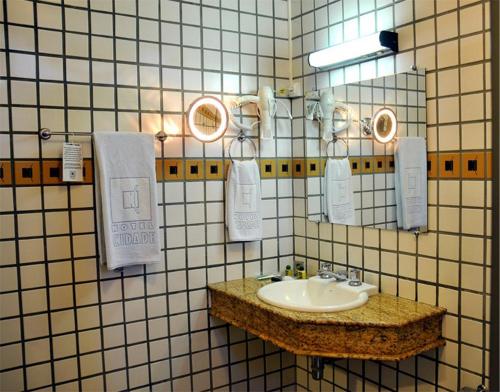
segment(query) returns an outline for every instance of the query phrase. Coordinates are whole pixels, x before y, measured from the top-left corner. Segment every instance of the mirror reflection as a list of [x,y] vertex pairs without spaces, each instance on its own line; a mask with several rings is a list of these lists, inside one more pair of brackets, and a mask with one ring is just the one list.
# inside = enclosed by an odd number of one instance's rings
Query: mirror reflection
[[219,127],[221,123],[221,118],[220,113],[214,105],[210,104],[204,104],[199,107],[196,111],[194,119],[194,123],[198,130],[202,133],[207,137],[213,134]]
[[[307,135],[307,211],[308,219],[314,221],[381,228],[385,229],[426,230],[427,220],[427,168],[426,145],[426,99],[425,70],[422,69],[333,87],[315,94],[310,92],[306,97],[319,96],[333,93],[333,103],[330,113],[325,113],[324,104],[322,118],[332,118],[332,130],[327,140],[328,133],[323,129],[324,123],[306,118]],[[306,99],[306,113],[317,106],[317,101]],[[320,170],[310,170],[314,166]]]

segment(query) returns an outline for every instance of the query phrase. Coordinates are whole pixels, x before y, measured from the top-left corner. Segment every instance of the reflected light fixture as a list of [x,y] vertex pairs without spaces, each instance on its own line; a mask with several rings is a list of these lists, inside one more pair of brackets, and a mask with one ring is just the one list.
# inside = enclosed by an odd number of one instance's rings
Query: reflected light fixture
[[383,30],[374,34],[353,40],[309,54],[309,66],[317,68],[330,68],[343,66],[373,59],[389,55],[398,52],[398,33]]

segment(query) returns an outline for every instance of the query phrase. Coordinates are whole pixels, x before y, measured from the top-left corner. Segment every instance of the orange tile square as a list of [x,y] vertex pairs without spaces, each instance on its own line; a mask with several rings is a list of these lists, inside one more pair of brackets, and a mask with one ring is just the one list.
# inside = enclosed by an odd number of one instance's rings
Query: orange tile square
[[260,167],[261,177],[264,178],[271,178],[276,177],[276,161],[271,159],[263,159],[261,160],[260,161]]
[[486,165],[485,174],[486,178],[488,179],[492,179],[493,173],[493,155],[491,151],[488,151],[486,155],[486,162],[485,167]]
[[439,154],[439,178],[460,178],[460,154],[458,153],[453,154],[451,153],[446,154]]
[[11,185],[12,183],[11,162],[9,161],[0,161],[0,174],[1,172],[0,181],[0,185]]
[[167,159],[163,161],[164,169],[164,176],[165,180],[183,180],[184,178],[183,161],[180,159]]
[[386,156],[386,172],[389,173],[393,173],[395,170],[395,163],[393,154],[388,156]]
[[163,181],[163,162],[161,158],[157,158],[155,161],[155,167],[156,177],[156,181],[159,182]]
[[279,160],[278,161],[278,177],[282,178],[291,177],[293,172],[292,165],[292,160],[288,159],[281,159]]
[[362,157],[361,160],[361,172],[364,174],[369,174],[374,172],[374,161],[373,157]]
[[386,170],[386,157],[384,156],[374,156],[373,159],[374,172],[377,173],[384,173]]
[[229,173],[229,169],[231,165],[231,161],[230,159],[226,159],[225,161],[224,159],[224,179],[227,179],[228,173]]
[[223,164],[221,160],[207,160],[205,163],[205,175],[206,179],[215,180],[219,180],[224,178]]
[[361,158],[357,157],[352,157],[354,158],[349,158],[350,161],[351,171],[353,175],[356,174],[360,174],[361,172]]
[[204,177],[202,160],[186,160],[185,177],[188,180],[202,180]]
[[44,160],[42,163],[42,178],[44,184],[55,184],[62,183],[62,178],[63,172],[62,161],[58,160]]
[[317,158],[306,159],[306,170],[307,176],[319,176],[321,172],[320,160],[321,159]]
[[15,181],[16,185],[40,185],[40,166],[39,161],[15,161],[14,165],[15,169]]
[[462,178],[466,178],[471,179],[476,178],[480,179],[485,177],[485,154],[482,150],[481,152],[463,153],[461,161],[462,161]]
[[84,159],[83,162],[83,183],[88,184],[92,184],[93,182],[93,174],[94,168],[92,160],[88,159]]
[[305,160],[303,159],[296,159],[292,161],[293,175],[295,177],[303,177],[305,173]]
[[436,153],[430,153],[428,154],[427,155],[427,174],[428,178],[437,178],[439,170],[438,166],[438,157]]

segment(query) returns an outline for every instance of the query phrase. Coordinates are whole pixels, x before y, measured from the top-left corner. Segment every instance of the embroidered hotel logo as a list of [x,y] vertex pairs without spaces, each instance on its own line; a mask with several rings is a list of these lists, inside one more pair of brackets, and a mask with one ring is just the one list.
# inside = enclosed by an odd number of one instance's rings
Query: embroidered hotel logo
[[138,214],[139,212],[139,190],[136,189],[132,190],[122,191],[123,208],[126,209],[134,209]]
[[150,179],[146,177],[134,177],[132,178],[111,178],[110,183],[110,204],[113,238],[113,246],[117,247],[130,246],[144,244],[152,244],[156,241],[154,227],[152,220],[152,212],[150,188]]

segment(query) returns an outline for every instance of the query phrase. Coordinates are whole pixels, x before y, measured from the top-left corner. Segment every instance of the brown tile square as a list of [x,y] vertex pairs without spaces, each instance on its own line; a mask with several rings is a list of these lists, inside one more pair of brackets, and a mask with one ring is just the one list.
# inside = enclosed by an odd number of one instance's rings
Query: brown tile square
[[40,185],[40,166],[39,161],[15,161],[14,165],[15,169],[15,179],[16,185]]
[[351,171],[353,175],[362,173],[361,172],[361,158],[359,157],[353,157],[348,159],[350,160]]
[[488,179],[492,179],[493,173],[493,155],[491,151],[488,151],[486,154],[485,173],[486,178]]
[[186,160],[185,174],[185,178],[188,180],[202,180],[204,177],[202,160]]
[[439,154],[439,174],[440,178],[458,178],[460,175],[460,154],[448,153],[450,154]]
[[485,178],[485,154],[482,150],[481,152],[477,152],[465,153],[462,154],[462,178]]
[[319,176],[321,173],[321,168],[320,159],[318,158],[311,158],[306,160],[306,170],[307,176]]
[[387,173],[391,173],[395,172],[395,163],[393,154],[388,156],[386,156],[386,171]]
[[184,178],[183,161],[180,159],[167,159],[163,161],[164,169],[164,176],[165,180],[183,180]]
[[90,184],[94,183],[93,182],[93,171],[94,169],[92,160],[88,159],[84,159],[83,162],[83,183]]
[[303,159],[294,159],[292,162],[293,177],[303,177],[305,173],[305,160]]
[[278,177],[282,178],[287,177],[291,177],[293,172],[292,164],[292,160],[288,159],[282,159],[278,160]]
[[361,172],[364,174],[369,174],[374,172],[374,158],[372,157],[362,157],[361,160]]
[[261,159],[260,162],[260,169],[261,177],[264,178],[271,178],[276,177],[276,161],[272,159]]
[[206,179],[215,180],[220,180],[224,178],[224,173],[222,160],[207,160],[205,163],[205,175]]
[[436,153],[431,153],[427,154],[427,174],[428,178],[437,178],[438,176],[439,169],[438,168],[438,157]]
[[229,169],[231,165],[231,161],[230,159],[226,159],[225,161],[224,159],[224,179],[227,179],[228,173],[229,173]]
[[163,162],[161,158],[157,158],[156,160],[155,158],[155,165],[156,181],[159,182],[163,181]]
[[9,161],[0,161],[0,185],[11,185],[12,183],[11,162]]
[[373,158],[374,172],[377,173],[384,173],[386,170],[386,157],[384,156],[374,156]]
[[323,176],[325,172],[326,162],[327,162],[327,158],[321,158],[320,161],[320,175]]
[[63,172],[62,161],[58,160],[44,160],[42,163],[42,178],[44,184],[55,184],[62,183],[62,176]]

